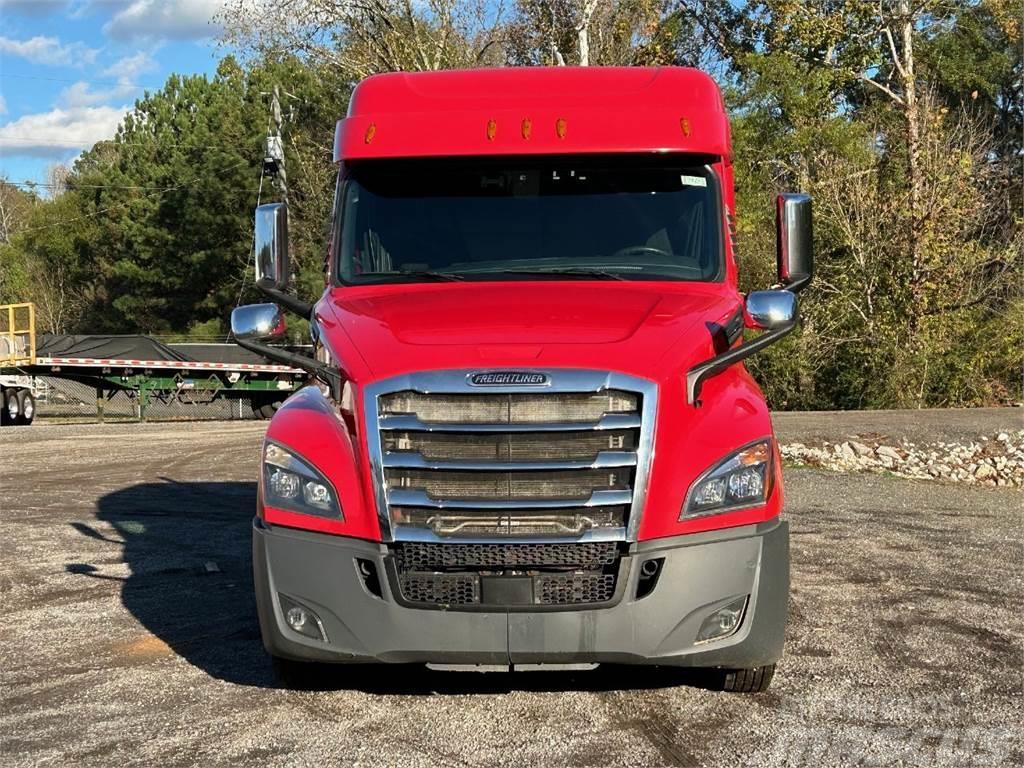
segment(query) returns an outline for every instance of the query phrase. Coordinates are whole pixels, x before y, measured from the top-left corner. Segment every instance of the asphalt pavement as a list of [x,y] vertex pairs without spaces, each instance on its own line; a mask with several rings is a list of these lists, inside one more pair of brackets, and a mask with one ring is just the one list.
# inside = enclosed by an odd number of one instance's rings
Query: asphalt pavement
[[[249,534],[262,423],[222,422],[195,424],[38,425],[0,431],[0,766],[116,765],[451,766],[1024,765],[1021,724],[1024,658],[1024,497],[1019,490],[899,479],[880,474],[839,474],[807,469],[787,470],[787,515],[792,525],[792,593],[786,655],[769,692],[748,697],[705,690],[692,674],[653,669],[603,668],[590,672],[456,673],[404,668],[336,669],[315,692],[275,688],[259,638],[251,589]],[[1020,409],[975,418],[934,411],[866,420],[892,431],[931,423],[932,432],[970,436],[1020,425]],[[786,440],[863,433],[864,416],[783,414],[776,426]]]

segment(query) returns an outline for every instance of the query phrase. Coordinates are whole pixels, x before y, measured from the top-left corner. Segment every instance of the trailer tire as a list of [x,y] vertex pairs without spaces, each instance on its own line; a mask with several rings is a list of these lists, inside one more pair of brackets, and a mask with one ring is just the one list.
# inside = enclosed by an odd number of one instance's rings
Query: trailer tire
[[257,418],[266,419],[271,419],[283,402],[279,395],[271,394],[269,397],[266,395],[259,396],[255,395],[251,396],[249,400],[253,413]]
[[772,664],[766,666],[747,669],[721,670],[721,690],[733,693],[759,693],[768,689],[775,673],[776,665]]
[[21,403],[18,394],[18,390],[8,389],[3,392],[2,402],[3,414],[3,420],[6,425],[16,425],[20,423],[21,413]]
[[279,406],[279,403],[267,403],[259,406],[255,411],[261,419],[268,419],[272,418]]
[[27,426],[31,424],[34,418],[36,406],[35,396],[29,390],[24,389],[16,393],[20,404],[20,419],[18,423]]

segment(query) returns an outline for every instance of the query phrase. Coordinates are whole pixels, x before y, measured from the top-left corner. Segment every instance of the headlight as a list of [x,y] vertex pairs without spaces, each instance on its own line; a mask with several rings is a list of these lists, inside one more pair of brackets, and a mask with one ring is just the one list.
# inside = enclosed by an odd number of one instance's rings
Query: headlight
[[764,504],[771,491],[773,477],[772,468],[772,443],[769,438],[749,445],[731,455],[703,474],[690,488],[680,516],[680,520],[725,512]]
[[305,460],[275,443],[267,442],[264,448],[263,464],[265,501],[268,505],[282,509],[324,517],[344,519],[336,492],[328,480]]

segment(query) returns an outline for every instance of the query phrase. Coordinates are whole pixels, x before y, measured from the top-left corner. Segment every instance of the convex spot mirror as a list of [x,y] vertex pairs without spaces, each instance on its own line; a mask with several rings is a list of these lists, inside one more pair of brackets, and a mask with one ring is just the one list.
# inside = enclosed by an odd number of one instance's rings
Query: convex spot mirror
[[233,336],[238,340],[250,340],[254,341],[276,339],[284,336],[286,329],[285,319],[280,307],[272,303],[245,305],[233,309],[231,316],[231,328]]
[[777,197],[777,258],[778,280],[781,287],[793,292],[798,292],[808,285],[813,275],[812,211],[810,195],[795,193],[784,193]]
[[753,327],[764,330],[777,330],[791,325],[796,321],[798,312],[796,295],[788,290],[751,291],[746,300],[746,309]]
[[282,291],[286,291],[290,278],[290,265],[288,251],[288,216],[287,207],[283,202],[258,206],[255,213],[256,284],[261,288]]

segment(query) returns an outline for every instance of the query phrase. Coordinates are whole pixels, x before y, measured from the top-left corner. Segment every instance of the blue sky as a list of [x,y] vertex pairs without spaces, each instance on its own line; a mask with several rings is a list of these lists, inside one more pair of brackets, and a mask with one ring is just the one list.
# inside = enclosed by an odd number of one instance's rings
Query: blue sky
[[13,182],[45,182],[50,165],[68,163],[96,141],[111,137],[125,111],[146,91],[159,89],[170,72],[211,74],[224,50],[217,47],[215,15],[225,0],[0,0],[0,177]]

